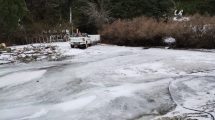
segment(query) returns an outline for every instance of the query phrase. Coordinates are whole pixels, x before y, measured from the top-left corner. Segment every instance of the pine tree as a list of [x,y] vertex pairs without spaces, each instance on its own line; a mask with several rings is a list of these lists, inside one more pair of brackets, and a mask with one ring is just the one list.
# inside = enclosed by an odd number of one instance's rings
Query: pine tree
[[15,31],[22,19],[25,15],[27,11],[26,4],[24,0],[0,0],[0,27],[1,25],[0,29],[1,35],[3,34],[3,36],[9,36],[9,34],[13,33]]
[[59,24],[62,20],[62,4],[66,1],[64,0],[26,0],[29,11],[30,9],[30,14],[32,15],[34,23],[35,22],[40,22],[48,24],[53,25]]
[[168,12],[172,12],[171,10],[174,6],[174,4],[172,0],[110,0],[111,5],[110,3],[109,7],[111,10],[112,16],[116,18],[132,18],[144,15],[147,16],[158,18],[163,17],[163,15],[166,15],[170,13]]

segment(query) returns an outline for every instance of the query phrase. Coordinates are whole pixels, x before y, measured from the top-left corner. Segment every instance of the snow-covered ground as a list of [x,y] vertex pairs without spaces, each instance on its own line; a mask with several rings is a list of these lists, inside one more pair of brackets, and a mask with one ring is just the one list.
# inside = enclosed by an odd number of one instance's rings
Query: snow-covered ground
[[22,63],[0,65],[0,120],[78,120],[141,120],[158,119],[168,117],[180,116],[183,117],[196,118],[200,120],[212,120],[215,112],[215,53],[211,52],[205,52],[178,50],[156,49],[157,48],[147,49],[143,49],[139,47],[123,47],[108,45],[101,45],[93,46],[85,50],[75,49],[71,49],[68,43],[52,43],[58,45],[63,55],[70,56],[62,61],[39,61],[26,64]]

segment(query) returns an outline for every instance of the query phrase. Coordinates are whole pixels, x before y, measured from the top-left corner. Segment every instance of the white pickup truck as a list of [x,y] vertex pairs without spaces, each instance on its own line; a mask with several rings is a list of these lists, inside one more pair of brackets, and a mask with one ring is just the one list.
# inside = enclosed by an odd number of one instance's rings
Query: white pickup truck
[[96,44],[100,41],[100,35],[88,35],[84,37],[83,36],[77,37],[69,37],[69,40],[71,48],[77,48],[75,47],[80,48],[86,49],[89,45],[90,46]]

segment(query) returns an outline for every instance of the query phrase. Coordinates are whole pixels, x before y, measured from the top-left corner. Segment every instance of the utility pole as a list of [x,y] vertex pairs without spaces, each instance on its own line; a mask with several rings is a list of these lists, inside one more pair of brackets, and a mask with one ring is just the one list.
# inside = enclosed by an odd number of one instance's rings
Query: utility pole
[[72,24],[72,8],[70,4],[70,24]]
[[70,5],[70,25],[72,25],[72,36],[73,34],[73,26],[72,13],[72,7],[71,6],[73,5]]

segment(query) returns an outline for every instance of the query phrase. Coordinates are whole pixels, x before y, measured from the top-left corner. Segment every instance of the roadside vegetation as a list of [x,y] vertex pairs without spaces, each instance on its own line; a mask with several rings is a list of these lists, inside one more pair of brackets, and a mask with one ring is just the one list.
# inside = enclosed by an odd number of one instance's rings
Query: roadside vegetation
[[183,21],[181,22],[170,20],[168,22],[164,22],[164,18],[159,21],[158,21],[152,18],[146,17],[141,17],[135,18],[131,20],[118,20],[109,25],[104,26],[103,30],[101,33],[103,38],[103,42],[111,44],[123,45],[134,46],[164,46],[168,45],[164,43],[165,38],[172,37],[176,39],[176,43],[175,43],[174,47],[181,48],[215,48],[215,17],[205,16],[197,15],[190,17],[190,21]]

